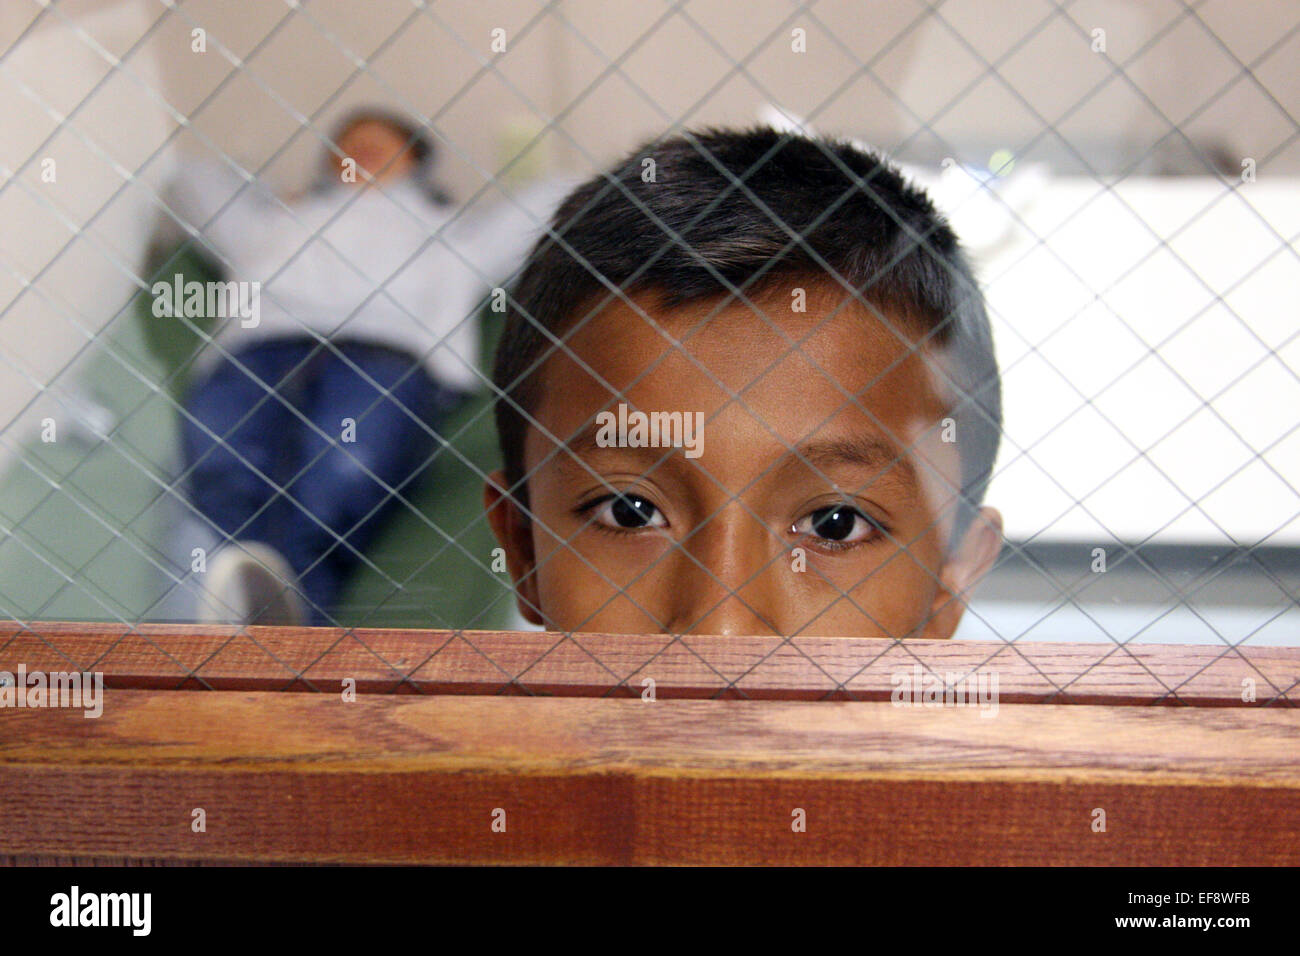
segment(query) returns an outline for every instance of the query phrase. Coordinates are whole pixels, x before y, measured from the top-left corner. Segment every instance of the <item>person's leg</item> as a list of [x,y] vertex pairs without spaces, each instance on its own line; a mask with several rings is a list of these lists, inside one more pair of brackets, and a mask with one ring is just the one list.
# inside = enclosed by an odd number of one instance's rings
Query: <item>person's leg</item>
[[290,374],[309,352],[304,344],[270,342],[248,348],[234,355],[238,363],[225,358],[204,378],[194,385],[184,404],[188,415],[182,418],[182,446],[191,499],[197,511],[214,524],[223,536],[259,540],[272,544],[272,510],[266,506],[278,493],[294,448],[285,438],[293,433],[296,420],[292,412],[268,388],[287,394],[294,384]]
[[289,487],[296,529],[286,554],[298,574],[311,608],[313,623],[327,623],[343,587],[385,519],[399,502],[385,486],[408,499],[416,476],[432,454],[436,441],[431,434],[443,395],[413,355],[349,343],[339,346],[344,355],[372,380],[374,385],[337,355],[329,354],[312,382],[306,412],[328,439],[314,432],[305,437],[302,462],[310,462]]
[[297,370],[310,351],[310,343],[268,342],[240,351],[233,361],[225,359],[193,387],[186,399],[181,428],[183,459],[188,474],[189,496],[196,513],[212,524],[221,543],[237,541],[237,546],[215,548],[205,582],[211,605],[201,610],[216,619],[252,622],[264,611],[274,619],[296,616],[292,609],[298,600],[291,595],[276,595],[276,583],[290,571],[276,553],[284,551],[283,483],[293,474],[297,426],[305,428],[280,397],[296,404],[302,376]]

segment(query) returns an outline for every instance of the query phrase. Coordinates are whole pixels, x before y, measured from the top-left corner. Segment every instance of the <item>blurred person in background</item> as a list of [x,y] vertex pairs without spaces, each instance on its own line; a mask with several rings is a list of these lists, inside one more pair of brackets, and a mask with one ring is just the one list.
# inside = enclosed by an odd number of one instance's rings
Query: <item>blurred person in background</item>
[[432,176],[437,152],[419,126],[383,110],[365,109],[345,117],[336,130],[315,185],[304,197],[286,202],[226,165],[188,159],[174,184],[173,205],[223,265],[227,310],[196,364],[196,379],[184,400],[182,450],[190,502],[222,539],[206,566],[203,619],[237,623],[330,624],[342,587],[440,444],[438,426],[479,385],[477,309],[488,289],[515,271],[564,191],[553,184],[525,189],[486,214],[461,215]]

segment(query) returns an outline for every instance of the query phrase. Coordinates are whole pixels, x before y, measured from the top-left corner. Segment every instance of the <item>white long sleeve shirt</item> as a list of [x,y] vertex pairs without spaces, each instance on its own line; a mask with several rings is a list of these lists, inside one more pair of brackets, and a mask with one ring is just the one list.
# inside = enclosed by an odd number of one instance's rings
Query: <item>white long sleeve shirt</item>
[[[238,317],[221,319],[213,339],[229,352],[266,339],[317,334],[336,340],[350,339],[399,348],[420,358],[434,377],[446,386],[469,390],[481,383],[475,308],[489,290],[505,281],[517,269],[571,184],[553,181],[521,190],[485,212],[456,216],[456,210],[436,205],[409,179],[380,187],[362,188],[343,184],[283,205],[258,182],[247,182],[228,167],[192,160],[183,167],[172,191],[173,208],[199,233],[224,268],[227,280],[259,283],[259,320],[252,328]],[[209,346],[199,358],[199,372],[217,362],[219,352]]]

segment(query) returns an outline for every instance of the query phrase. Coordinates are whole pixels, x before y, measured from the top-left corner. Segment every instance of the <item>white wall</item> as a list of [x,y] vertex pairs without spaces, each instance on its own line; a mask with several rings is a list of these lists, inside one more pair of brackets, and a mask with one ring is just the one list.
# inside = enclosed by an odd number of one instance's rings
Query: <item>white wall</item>
[[[169,130],[163,111],[143,91],[163,86],[156,57],[145,50],[117,71],[105,57],[121,55],[146,30],[154,15],[152,3],[132,2],[63,4],[63,17],[48,11],[0,63],[0,80],[5,106],[0,118],[0,294],[0,465],[47,414],[64,420],[64,400],[77,386],[75,370],[64,371],[131,297],[153,215],[150,187],[166,181],[170,157],[164,156],[134,177],[148,156],[162,144]],[[0,25],[7,48],[33,22],[36,6],[10,3],[0,6]],[[43,179],[46,159],[53,161],[53,183]]]

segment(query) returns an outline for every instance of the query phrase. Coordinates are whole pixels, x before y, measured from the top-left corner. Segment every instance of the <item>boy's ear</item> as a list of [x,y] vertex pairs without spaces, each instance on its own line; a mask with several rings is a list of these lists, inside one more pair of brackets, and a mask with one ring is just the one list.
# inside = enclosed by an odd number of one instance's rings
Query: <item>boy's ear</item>
[[972,520],[960,544],[948,558],[940,575],[940,586],[935,595],[928,621],[921,636],[927,638],[950,639],[955,632],[966,605],[967,596],[992,567],[1001,551],[1003,522],[1000,512],[990,507],[982,507]]
[[539,611],[538,593],[534,574],[535,562],[532,535],[527,518],[517,503],[505,492],[506,482],[502,469],[488,474],[483,493],[484,507],[495,537],[505,552],[507,568],[514,586],[519,613],[530,623],[544,627],[544,621]]

